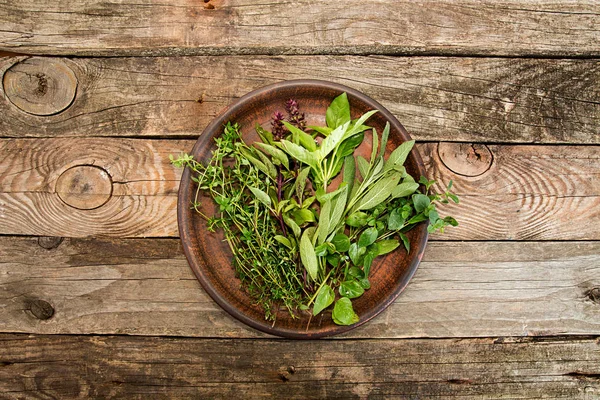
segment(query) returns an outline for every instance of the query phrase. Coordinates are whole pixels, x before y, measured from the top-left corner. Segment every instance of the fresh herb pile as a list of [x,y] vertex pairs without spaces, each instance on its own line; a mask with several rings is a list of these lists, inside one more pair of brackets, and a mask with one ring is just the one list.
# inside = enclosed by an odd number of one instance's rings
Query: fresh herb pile
[[[359,321],[359,316],[354,312],[351,301],[370,289],[369,275],[374,259],[395,250],[402,244],[407,253],[411,249],[406,232],[418,224],[428,220],[428,232],[443,231],[447,225],[457,226],[456,220],[449,216],[440,219],[434,203],[459,202],[457,196],[451,193],[451,180],[444,194],[431,194],[430,189],[434,182],[422,177],[416,183],[403,166],[415,142],[404,142],[384,160],[384,154],[390,129],[389,122],[380,135],[365,123],[377,110],[371,111],[352,121],[348,96],[344,93],[333,100],[326,112],[326,126],[308,126],[297,102],[290,99],[285,105],[287,119],[280,111],[273,115],[270,132],[257,124],[255,128],[262,141],[251,145],[243,141],[238,124],[227,123],[221,136],[215,139],[216,147],[209,162],[202,163],[185,154],[171,160],[177,166],[191,168],[197,192],[193,208],[207,219],[209,230],[222,229],[233,255],[233,265],[244,289],[264,308],[266,319],[274,320],[281,306],[285,307],[293,318],[312,309],[312,315],[317,315],[333,304],[332,319],[338,325],[350,325]],[[219,207],[219,213],[214,216],[203,215],[199,201],[200,192],[208,193]],[[362,142],[366,131],[372,131],[372,151],[369,159],[354,155],[354,151]]]

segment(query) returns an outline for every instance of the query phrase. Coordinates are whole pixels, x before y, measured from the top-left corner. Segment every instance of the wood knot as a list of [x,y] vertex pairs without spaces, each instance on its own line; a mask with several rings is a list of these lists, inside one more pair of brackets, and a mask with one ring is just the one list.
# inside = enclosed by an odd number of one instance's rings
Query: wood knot
[[105,204],[110,198],[112,194],[112,180],[107,171],[99,167],[87,165],[80,165],[68,169],[61,174],[57,181],[55,190],[60,199],[66,204],[74,208],[84,210],[89,210],[97,208]]
[[74,101],[78,83],[74,72],[62,61],[57,59],[33,57],[17,63],[6,71],[3,78],[3,85],[4,91],[10,102],[23,111],[31,114],[43,116],[54,115],[68,108]]
[[445,142],[441,142],[438,146],[438,155],[445,166],[450,170],[459,175],[473,177],[481,175],[490,169],[493,161],[493,156],[491,151],[486,145],[480,144],[455,143]]
[[29,301],[27,309],[33,314],[34,318],[35,317],[41,320],[46,320],[52,317],[55,311],[51,304],[43,300],[38,299],[36,300]]
[[63,241],[64,238],[60,237],[39,237],[38,240],[38,245],[43,248],[49,250],[57,248]]
[[593,288],[589,290],[584,294],[589,298],[589,299],[595,303],[600,304],[600,288]]

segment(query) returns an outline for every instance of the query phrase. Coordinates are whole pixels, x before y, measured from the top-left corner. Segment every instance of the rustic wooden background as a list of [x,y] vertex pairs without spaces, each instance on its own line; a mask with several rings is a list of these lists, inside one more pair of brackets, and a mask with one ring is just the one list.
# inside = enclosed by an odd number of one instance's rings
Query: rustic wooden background
[[[336,1],[178,0],[62,1],[0,0],[0,382],[0,398],[228,398],[232,396],[288,398],[600,398],[600,5],[599,1],[497,0],[356,0]],[[232,319],[205,294],[189,269],[177,238],[176,199],[181,172],[170,166],[167,155],[189,150],[204,127],[222,108],[248,91],[270,83],[293,78],[327,79],[354,87],[377,100],[394,113],[416,139],[430,176],[444,182],[453,179],[462,207],[445,210],[456,216],[461,226],[431,239],[419,270],[405,292],[379,318],[341,337],[314,341],[289,341],[261,334]]]

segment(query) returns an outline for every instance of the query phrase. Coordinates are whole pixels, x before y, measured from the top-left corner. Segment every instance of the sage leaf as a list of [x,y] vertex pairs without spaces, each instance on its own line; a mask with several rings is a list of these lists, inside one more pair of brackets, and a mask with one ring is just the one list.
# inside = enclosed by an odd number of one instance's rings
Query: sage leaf
[[269,208],[271,208],[271,200],[267,193],[257,188],[249,186],[248,188],[253,194],[257,199]]
[[324,284],[319,290],[317,294],[313,308],[313,316],[315,316],[328,307],[333,303],[335,298],[335,294],[332,288],[328,285]]
[[355,160],[352,155],[347,155],[344,160],[343,175],[343,182],[345,182],[348,188],[346,193],[351,194],[354,183],[356,170]]
[[[302,201],[303,197],[303,195],[306,185],[306,181],[308,177],[310,170],[311,169],[307,167],[307,168],[302,169],[297,176],[295,184],[296,194],[299,200]],[[304,205],[303,208],[305,208]]]
[[378,205],[388,198],[400,179],[400,175],[396,173],[382,179],[374,184],[359,201],[354,208],[357,210],[368,210]]
[[315,126],[311,126],[313,125],[309,126],[308,127],[308,128],[322,134],[324,136],[328,136],[333,130],[333,129],[329,127]]
[[365,158],[361,156],[357,156],[358,169],[363,179],[366,179],[369,173],[370,167],[371,167],[369,163]]
[[346,203],[348,188],[345,184],[342,189],[338,195],[332,200],[332,205],[330,213],[330,218],[327,235],[331,234],[332,232],[336,230],[343,217],[346,207]]
[[266,155],[259,151],[256,152],[256,153],[268,170],[269,171],[268,175],[275,181],[277,180],[277,170],[275,166],[270,159]]
[[334,129],[341,125],[351,121],[350,108],[349,102],[346,93],[344,92],[333,100],[326,111],[326,123],[328,127]]
[[384,157],[386,149],[388,139],[390,131],[390,123],[388,122],[387,121],[383,131],[382,136],[381,145],[380,143],[379,157]]
[[332,314],[332,318],[335,324],[344,326],[351,325],[358,322],[359,318],[357,314],[353,311],[352,303],[350,299],[346,297],[343,297],[336,301]]
[[342,142],[344,136],[349,125],[349,121],[333,130],[330,135],[323,139],[317,153],[319,160],[323,160],[333,150]]
[[273,136],[271,132],[264,129],[257,123],[255,126],[255,129],[262,141],[264,143],[272,145],[274,143]]
[[372,146],[370,162],[372,166],[373,165],[377,156],[377,152],[379,144],[378,141],[378,136],[377,132],[375,128],[373,128],[372,131]]
[[332,209],[332,202],[329,200],[323,204],[319,217],[319,221],[317,229],[317,244],[324,243],[329,232],[330,221],[330,217]]
[[364,247],[368,246],[375,242],[378,236],[378,231],[376,227],[372,227],[365,229],[360,236],[358,242],[358,246],[363,247]]
[[295,222],[293,219],[285,215],[284,214],[283,218],[286,225],[291,228],[296,238],[299,238],[301,234],[301,228]]
[[281,150],[269,144],[257,142],[255,145],[266,153],[270,155],[273,159],[279,161],[285,168],[289,170],[289,162],[288,158],[285,153]]
[[309,236],[309,232],[305,230],[300,240],[300,254],[301,260],[309,275],[313,280],[316,280],[318,275],[318,262],[316,254],[310,237]]
[[392,198],[405,197],[406,197],[412,194],[418,189],[419,185],[418,183],[404,182],[406,183],[402,183],[395,187],[391,194]]
[[404,142],[393,151],[386,162],[384,168],[385,171],[392,169],[396,166],[394,165],[402,166],[406,160],[416,141],[412,140]]
[[350,299],[360,297],[364,292],[364,288],[355,280],[349,280],[351,281],[346,281],[341,284],[339,288],[339,292],[342,297],[346,297]]
[[292,249],[292,244],[289,239],[284,236],[280,235],[275,235],[273,238],[278,242],[290,249]]

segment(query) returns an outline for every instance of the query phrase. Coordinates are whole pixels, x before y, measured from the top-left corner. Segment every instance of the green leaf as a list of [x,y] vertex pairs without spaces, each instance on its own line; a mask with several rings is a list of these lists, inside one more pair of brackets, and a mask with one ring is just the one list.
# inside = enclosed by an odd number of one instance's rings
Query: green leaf
[[344,160],[343,175],[343,182],[345,182],[348,188],[347,191],[348,194],[351,193],[354,184],[356,168],[355,161],[354,157],[351,155],[347,155]]
[[359,318],[357,314],[353,311],[352,303],[350,299],[346,297],[343,297],[336,301],[333,311],[332,316],[333,321],[338,325],[345,325],[343,326],[351,325],[358,322]]
[[326,261],[334,267],[336,267],[339,265],[340,259],[340,255],[338,254],[330,254],[326,256]]
[[264,163],[259,160],[253,155],[249,149],[241,147],[238,147],[241,154],[255,167],[260,171],[273,180],[276,180],[276,171],[274,176],[271,171]]
[[339,187],[335,190],[331,192],[327,193],[326,194],[322,188],[316,191],[317,200],[322,204],[327,201],[333,200],[337,195],[347,190],[345,186],[340,186],[342,187]]
[[316,170],[318,167],[318,162],[315,154],[298,145],[288,141],[284,139],[277,143],[286,153],[294,158],[299,161],[312,167]]
[[335,149],[342,141],[347,130],[349,125],[349,121],[333,130],[330,135],[323,139],[317,151],[317,155],[320,161],[321,160],[325,159],[329,153]]
[[330,220],[330,216],[332,209],[332,202],[329,200],[324,203],[322,207],[319,215],[319,219],[317,231],[317,244],[324,243],[329,232]]
[[357,243],[352,243],[349,248],[348,253],[349,256],[352,262],[355,266],[361,265],[362,257],[365,253],[367,248],[363,247],[359,247]]
[[359,228],[360,228],[366,225],[368,220],[368,215],[365,213],[361,211],[357,211],[348,216],[346,220],[346,224],[352,227]]
[[377,110],[372,110],[364,114],[355,122],[353,124],[348,131],[346,135],[346,137],[350,137],[364,131],[364,130],[369,128],[363,125],[365,121],[373,115],[379,111]]
[[289,239],[281,235],[275,235],[273,238],[278,242],[290,249],[292,249],[292,244]]
[[360,280],[360,279],[364,278],[364,274],[363,270],[355,266],[353,266],[349,268],[348,273],[351,276],[355,278]]
[[364,257],[363,262],[363,269],[366,277],[369,275],[373,260],[377,255],[376,253],[372,252],[367,252]]
[[315,220],[314,214],[309,210],[307,209],[295,209],[291,214],[294,219],[294,220],[298,226],[301,226],[308,222],[314,222]]
[[309,233],[306,229],[302,236],[300,242],[300,254],[301,260],[309,275],[312,279],[316,281],[318,274],[318,262],[314,247],[313,247],[311,239],[309,236]]
[[351,281],[346,281],[341,284],[339,288],[339,292],[341,296],[346,297],[350,299],[360,297],[364,292],[364,288],[355,280],[349,280]]
[[407,252],[410,252],[410,241],[406,235],[404,233],[400,233],[400,235],[399,235],[402,241]]
[[273,136],[271,132],[264,129],[257,123],[256,122],[255,129],[256,131],[263,143],[269,144],[272,145],[274,144]]
[[372,146],[370,162],[372,166],[373,165],[377,156],[377,152],[379,144],[378,142],[379,140],[378,134],[375,128],[373,128],[372,131]]
[[390,131],[390,123],[388,122],[387,121],[382,134],[382,137],[379,154],[377,154],[381,157],[384,157],[387,144],[388,138]]
[[332,128],[319,126],[314,126],[310,125],[312,126],[308,126],[308,128],[322,134],[324,136],[328,136],[333,130]]
[[310,171],[310,168],[306,168],[302,169],[297,176],[295,184],[296,194],[300,202],[301,201],[302,201],[307,179]]
[[420,184],[416,183],[406,182],[407,183],[402,183],[395,187],[391,194],[392,198],[404,197],[408,196],[412,194],[418,189],[419,185]]
[[315,247],[315,254],[320,257],[326,256],[328,253],[328,248],[329,248],[327,243],[323,243]]
[[419,213],[423,212],[431,203],[429,197],[423,194],[417,193],[419,194],[414,194],[412,197],[413,203],[415,210]]
[[360,210],[368,210],[378,205],[388,198],[400,179],[400,174],[396,173],[384,178],[372,185],[365,195],[364,194],[353,209]]
[[270,159],[266,155],[259,151],[255,152],[269,171],[268,175],[275,181],[277,180],[277,174],[278,174],[277,170],[275,166]]
[[448,193],[448,195],[447,195],[455,204],[459,204],[459,200],[458,196],[454,195],[456,194]]
[[346,202],[348,190],[348,187],[344,185],[340,193],[332,200],[332,204],[330,214],[330,218],[327,235],[330,234],[337,229],[339,224],[343,218],[346,207]]
[[315,316],[328,307],[333,303],[335,298],[335,294],[332,288],[328,285],[324,284],[319,290],[317,294],[313,308],[313,316]]
[[369,281],[366,277],[359,280],[359,283],[363,289],[370,289],[371,286]]
[[372,227],[364,230],[360,236],[358,242],[358,246],[365,247],[370,245],[375,242],[378,236],[378,231],[376,227]]
[[455,218],[454,218],[450,216],[446,216],[443,220],[449,224],[450,225],[455,227],[459,225]]
[[349,100],[348,102],[347,94],[344,92],[333,100],[329,106],[326,112],[326,123],[328,127],[334,129],[343,124],[347,122],[351,121]]
[[365,158],[361,156],[357,156],[358,168],[359,172],[364,180],[367,176],[369,172],[370,167],[371,167],[369,163]]
[[285,224],[291,228],[296,238],[300,237],[301,233],[301,229],[300,228],[295,222],[293,219],[285,215],[283,217]]
[[428,220],[428,217],[425,215],[421,213],[414,216],[406,223],[406,225],[410,225],[418,223],[424,221]]
[[253,194],[257,199],[269,208],[271,208],[271,200],[267,193],[257,188],[249,186],[248,188]]
[[315,141],[312,136],[308,134],[302,130],[286,121],[282,121],[283,125],[292,133],[293,142],[296,144],[299,144],[311,152],[315,151],[317,147]]
[[377,241],[378,247],[378,255],[382,255],[387,254],[391,252],[396,249],[399,245],[400,244],[398,240],[394,239],[390,239],[386,240],[382,240],[378,242]]
[[303,200],[301,207],[301,208],[306,209],[311,206],[314,202],[316,198],[316,196],[312,196]]
[[344,140],[339,146],[337,151],[336,156],[342,158],[353,154],[355,150],[363,141],[364,137],[364,133],[361,132],[357,134]]
[[388,159],[385,164],[384,169],[386,171],[392,169],[396,166],[402,166],[406,160],[408,156],[414,145],[415,141],[412,140],[404,142],[391,153]]
[[289,162],[288,158],[285,153],[281,150],[269,144],[258,142],[254,144],[260,149],[271,156],[275,160],[279,161],[285,168],[289,170]]
[[398,208],[395,208],[390,214],[388,220],[388,230],[392,231],[400,229],[404,226],[405,219],[402,214],[402,209]]
[[350,241],[347,235],[346,235],[342,233],[337,233],[333,238],[331,242],[335,247],[337,252],[343,253],[348,251],[350,247]]

